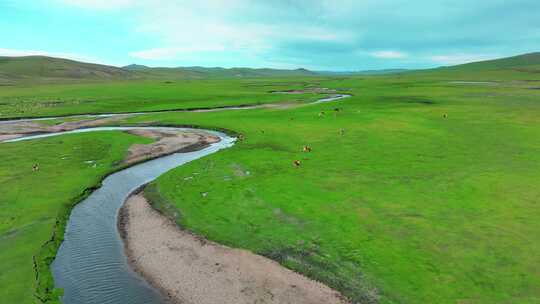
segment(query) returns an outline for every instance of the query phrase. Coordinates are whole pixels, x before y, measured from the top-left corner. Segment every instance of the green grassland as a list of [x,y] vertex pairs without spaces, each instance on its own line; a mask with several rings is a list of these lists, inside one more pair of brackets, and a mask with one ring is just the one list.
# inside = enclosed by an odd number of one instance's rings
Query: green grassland
[[[539,249],[540,226],[538,222],[540,190],[536,185],[540,179],[540,92],[511,84],[498,86],[456,85],[427,79],[377,78],[373,79],[350,79],[324,84],[350,87],[355,97],[338,103],[304,107],[293,110],[261,110],[221,113],[197,113],[165,114],[137,118],[131,122],[157,121],[169,124],[188,122],[205,126],[219,126],[245,133],[246,139],[230,149],[176,169],[158,179],[146,192],[163,212],[176,208],[180,211],[179,224],[211,239],[235,247],[245,248],[276,259],[285,265],[322,281],[362,303],[536,303],[540,302]],[[314,152],[302,153],[303,145],[310,145]],[[301,168],[292,167],[293,160],[302,160]]]
[[[337,102],[284,109],[264,109],[200,113],[158,113],[126,119],[122,124],[190,124],[210,128],[224,128],[244,134],[245,139],[233,147],[170,171],[148,186],[144,194],[166,215],[179,211],[178,224],[225,245],[252,250],[331,286],[360,303],[540,303],[540,206],[540,73],[519,63],[501,65],[497,62],[481,68],[447,69],[370,77],[198,80],[169,83],[152,80],[125,82],[14,86],[0,89],[0,102],[14,101],[0,110],[4,116],[27,116],[13,109],[28,101],[25,111],[30,116],[91,112],[115,112],[229,105],[261,102],[283,102],[292,97],[300,103],[316,98],[313,94],[288,96],[269,94],[268,90],[300,88],[311,85],[350,90],[354,97]],[[40,252],[40,246],[51,236],[58,213],[100,179],[125,152],[130,143],[143,139],[115,132],[62,136],[33,142],[0,145],[0,173],[1,208],[0,219],[0,298],[23,303],[31,302],[35,287],[32,257]],[[96,100],[93,106],[65,105],[51,108],[42,106],[43,97]],[[86,168],[83,160],[102,159],[100,169]],[[43,168],[34,175],[29,168],[38,160]],[[303,153],[302,146],[309,145],[313,152]],[[294,168],[293,160],[301,160],[301,167]],[[60,159],[69,152],[72,158]]]
[[321,98],[317,93],[295,95],[271,94],[267,92],[274,90],[303,88],[307,85],[315,85],[319,82],[319,78],[287,78],[271,80],[267,79],[237,80],[224,79],[218,80],[194,80],[172,81],[150,80],[103,82],[88,82],[53,84],[20,84],[12,86],[0,87],[0,119],[19,117],[50,116],[89,113],[108,113],[167,110],[226,106],[252,104],[286,102],[296,102]]
[[[122,159],[131,144],[148,142],[148,139],[117,132],[100,132],[65,136],[24,142],[0,144],[0,241],[0,296],[2,303],[37,303],[34,293],[43,298],[51,296],[46,289],[51,287],[52,279],[47,268],[61,242],[65,223],[73,204],[89,193],[85,190],[97,186],[103,176],[119,167],[115,164]],[[37,281],[33,260],[34,255],[40,271]],[[35,164],[39,164],[39,170],[34,172],[31,167]],[[56,238],[49,242],[54,233]]]

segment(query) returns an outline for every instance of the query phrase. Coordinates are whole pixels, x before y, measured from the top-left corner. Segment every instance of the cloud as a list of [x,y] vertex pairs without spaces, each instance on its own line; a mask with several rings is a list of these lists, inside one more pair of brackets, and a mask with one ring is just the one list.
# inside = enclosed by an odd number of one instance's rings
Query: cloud
[[181,56],[191,53],[210,52],[215,52],[224,51],[224,47],[219,45],[203,47],[174,47],[156,48],[138,51],[132,52],[128,55],[135,58],[150,60],[170,60],[177,59]]
[[371,53],[371,57],[372,56],[376,58],[391,59],[399,59],[406,58],[408,55],[405,53],[397,51],[393,51],[389,50],[387,51],[379,51]]
[[[533,42],[538,41],[540,25],[537,14],[540,4],[539,0],[519,0],[520,5],[504,0],[481,1],[459,0],[451,1],[365,0],[341,0],[337,1],[323,0],[278,0],[272,1],[250,0],[43,0],[67,6],[90,10],[114,10],[114,14],[99,14],[99,25],[95,26],[96,35],[113,35],[106,32],[108,27],[118,29],[110,40],[119,42],[110,46],[111,52],[121,48],[122,54],[116,54],[117,59],[125,55],[143,60],[162,60],[161,64],[172,65],[182,64],[197,65],[217,64],[228,65],[254,65],[262,66],[277,63],[286,63],[293,66],[315,66],[327,69],[366,69],[404,67],[411,68],[424,68],[438,65],[455,64],[493,58],[487,54],[512,55],[533,51],[539,47]],[[137,41],[128,45],[125,40]],[[124,28],[125,24],[125,35],[119,36]]]
[[137,0],[58,0],[65,4],[82,8],[100,10],[106,10],[124,8],[136,4]]
[[433,56],[429,56],[428,59],[432,61],[440,64],[449,65],[453,65],[462,64],[479,61],[495,59],[501,57],[500,55],[476,54],[467,54],[459,53],[461,54],[438,55]]
[[338,31],[321,25],[288,20],[264,20],[264,18],[253,20],[246,16],[258,16],[263,13],[259,3],[245,0],[234,0],[224,1],[220,0],[192,2],[182,7],[171,1],[160,0],[158,5],[146,3],[145,13],[139,16],[135,30],[139,33],[152,37],[158,40],[154,47],[141,50],[135,50],[130,53],[131,57],[149,60],[165,60],[184,59],[188,57],[199,57],[198,53],[228,53],[229,57],[238,59],[248,57],[252,59],[257,58],[268,61],[280,61],[272,54],[281,45],[293,42],[339,43],[355,38],[350,31]]

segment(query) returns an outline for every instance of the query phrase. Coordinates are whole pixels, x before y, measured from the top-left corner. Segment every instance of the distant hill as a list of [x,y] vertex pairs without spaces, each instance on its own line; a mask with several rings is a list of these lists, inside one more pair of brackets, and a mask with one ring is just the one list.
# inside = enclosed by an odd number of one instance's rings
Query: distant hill
[[510,69],[515,70],[536,71],[534,70],[540,71],[540,52],[526,54],[510,57],[499,59],[475,62],[471,63],[440,68],[440,69],[455,70],[493,70]]
[[405,73],[424,74],[443,77],[464,78],[484,77],[488,76],[495,78],[502,73],[507,76],[509,72],[516,78],[529,78],[533,72],[537,76],[540,72],[540,52],[536,52],[512,57],[453,66],[424,70],[416,70],[395,69],[341,72],[335,72],[327,71],[317,72],[304,69],[295,69],[291,70],[263,68],[182,67],[171,68],[155,67],[133,64],[121,68],[112,66],[86,63],[65,59],[40,56],[12,57],[0,57],[0,85],[7,85],[27,81],[43,81],[47,82],[62,81],[150,79],[181,79],[236,78],[277,77],[337,76],[370,75],[381,75]]
[[443,76],[451,74],[463,74],[478,75],[478,73],[501,72],[521,72],[521,74],[534,73],[540,73],[540,52],[535,52],[516,56],[498,59],[483,61],[451,66],[419,70],[397,69],[368,70],[364,71],[337,72],[327,71],[317,72],[324,75],[382,75],[406,73],[427,74],[435,74]]
[[457,79],[488,79],[495,80],[509,77],[516,80],[523,79],[536,79],[540,74],[540,52],[537,52],[499,59],[482,61],[464,64],[421,71],[418,73],[448,78],[451,77]]
[[133,64],[129,65],[128,65],[121,68],[125,70],[138,71],[143,71],[149,69],[151,69],[150,68],[144,65]]
[[296,69],[292,70],[280,69],[258,68],[228,68],[214,67],[210,68],[206,67],[179,67],[173,68],[151,67],[133,64],[123,67],[125,70],[141,72],[150,77],[162,77],[185,78],[241,78],[264,77],[279,77],[302,76],[312,76],[319,75],[315,72],[304,69]]
[[317,73],[324,75],[339,75],[343,76],[352,75],[384,75],[402,73],[409,72],[413,70],[405,69],[382,69],[380,70],[373,70],[351,71],[345,71],[341,72],[329,71],[318,71]]
[[23,80],[43,80],[74,79],[78,80],[85,79],[91,80],[114,79],[130,79],[139,77],[137,73],[117,67],[95,64],[86,63],[65,59],[40,56],[27,56],[25,57],[0,57],[0,79],[13,82]]
[[287,70],[282,69],[228,68],[217,67],[213,68],[199,67],[156,68],[133,64],[121,68],[112,66],[80,62],[72,60],[42,56],[6,57],[0,57],[0,84],[10,84],[25,81],[40,81],[44,82],[78,80],[121,80],[146,78],[147,79],[185,79],[208,78],[243,78],[266,77],[311,76],[318,74],[305,69]]

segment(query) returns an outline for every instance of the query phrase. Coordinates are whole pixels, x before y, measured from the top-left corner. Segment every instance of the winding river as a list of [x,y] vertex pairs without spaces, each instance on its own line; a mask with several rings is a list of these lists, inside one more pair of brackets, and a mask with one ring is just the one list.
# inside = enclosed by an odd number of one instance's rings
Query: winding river
[[178,166],[230,146],[234,143],[234,139],[221,133],[211,132],[221,137],[221,141],[202,150],[186,153],[178,153],[163,157],[134,166],[109,176],[103,181],[103,185],[80,204],[73,209],[66,230],[65,239],[61,246],[56,258],[52,265],[52,269],[56,286],[66,291],[62,299],[63,303],[124,303],[128,304],[163,303],[162,296],[129,268],[125,254],[122,241],[117,230],[117,218],[119,209],[130,193],[164,173]]
[[[17,121],[42,121],[66,118],[102,118],[113,117],[134,116],[154,114],[165,113],[197,112],[214,112],[221,111],[240,110],[257,109],[275,106],[279,106],[282,104],[275,104],[267,103],[265,104],[244,105],[234,106],[224,106],[212,108],[201,108],[170,110],[159,110],[144,112],[129,112],[111,113],[89,114],[79,114],[59,116],[51,116],[34,118],[30,118],[0,119],[0,124],[8,124]],[[313,102],[304,104],[297,104],[297,106],[301,106],[310,105],[335,101],[353,96],[349,94],[335,94],[317,100]]]
[[[160,304],[165,303],[163,297],[141,277],[131,269],[125,256],[123,243],[117,228],[118,211],[128,196],[138,188],[150,182],[171,169],[233,145],[236,139],[219,132],[206,130],[206,132],[219,136],[221,141],[198,151],[172,154],[132,166],[109,176],[103,180],[101,187],[80,203],[72,210],[66,230],[64,240],[51,267],[56,287],[64,289],[62,303],[73,304]],[[5,141],[11,142],[35,139],[65,134],[101,131],[140,129],[165,130],[192,130],[183,128],[147,127],[97,127],[70,131],[32,135]],[[348,97],[350,95],[340,95],[321,99],[314,103],[319,103],[333,101]],[[127,114],[101,114],[96,116],[111,116]],[[51,118],[26,119],[32,120],[55,119]],[[245,109],[245,107],[236,107],[230,109]],[[140,116],[146,113],[132,113]]]
[[[113,174],[104,179],[101,187],[80,203],[72,210],[66,229],[64,240],[51,267],[56,287],[64,289],[63,303],[105,304],[110,303],[141,304],[164,303],[162,296],[129,267],[124,251],[123,242],[117,230],[117,222],[118,212],[130,193],[168,171],[176,167],[233,145],[235,139],[221,132],[204,131],[220,137],[221,141],[196,152],[177,153],[152,160],[133,166]],[[122,131],[133,129],[172,130],[192,130],[184,128],[144,127],[99,127],[65,132],[36,135],[15,139],[10,142],[55,136],[62,134],[117,130]]]

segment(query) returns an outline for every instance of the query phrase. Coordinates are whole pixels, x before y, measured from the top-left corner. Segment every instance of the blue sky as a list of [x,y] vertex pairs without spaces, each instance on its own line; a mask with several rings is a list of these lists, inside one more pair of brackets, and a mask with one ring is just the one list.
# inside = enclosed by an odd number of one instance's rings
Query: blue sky
[[398,68],[422,68],[455,64],[540,51],[540,0],[534,0],[318,0],[204,0],[192,1],[170,0],[0,0],[0,55],[12,56],[39,54],[116,65],[135,63],[153,66],[236,66],[290,68],[302,67],[317,70],[356,70]]

